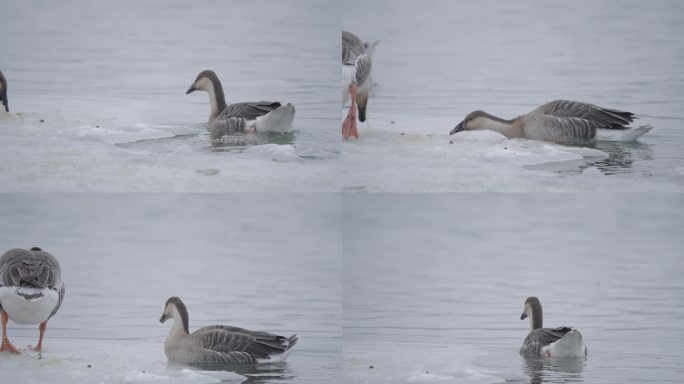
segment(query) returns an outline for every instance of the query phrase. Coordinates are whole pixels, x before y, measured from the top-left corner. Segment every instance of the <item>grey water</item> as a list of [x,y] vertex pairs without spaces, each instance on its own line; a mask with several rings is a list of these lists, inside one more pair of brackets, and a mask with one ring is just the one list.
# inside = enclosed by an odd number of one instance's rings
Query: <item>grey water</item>
[[[436,187],[447,177],[468,182],[470,186],[481,181],[468,173],[476,165],[464,164],[457,155],[449,162],[440,161],[447,151],[457,152],[457,146],[437,146],[459,137],[446,134],[471,111],[483,110],[504,118],[512,118],[527,113],[543,103],[557,99],[570,99],[633,112],[638,116],[637,125],[649,124],[656,127],[635,143],[601,142],[589,145],[608,154],[604,159],[587,158],[569,163],[548,158],[543,164],[524,167],[530,171],[514,178],[517,183],[528,173],[543,175],[525,183],[524,190],[544,189],[552,176],[568,190],[582,181],[575,177],[591,166],[610,178],[597,178],[594,185],[583,189],[599,190],[617,180],[629,180],[647,190],[681,190],[684,161],[684,80],[684,26],[680,19],[684,6],[680,1],[668,0],[652,3],[635,0],[619,1],[581,1],[549,3],[537,0],[509,2],[493,1],[371,1],[351,0],[343,4],[343,28],[354,32],[366,41],[380,41],[373,55],[373,87],[368,107],[368,137],[391,142],[392,150],[369,148],[365,163],[373,162],[374,173],[365,177],[360,166],[350,159],[350,175],[344,185],[373,184],[371,180],[383,177],[387,179],[372,190],[381,191],[450,190]],[[401,174],[393,172],[398,166],[424,176],[401,183]],[[508,190],[493,182],[479,189]],[[411,133],[426,134],[431,138],[417,142]],[[607,189],[614,191],[624,190],[629,183],[620,183]],[[350,150],[355,157],[366,152],[353,145]],[[485,163],[480,173],[494,173]]]
[[[345,196],[344,229],[343,353],[346,383],[473,382],[570,382],[607,383],[680,382],[684,371],[681,365],[684,354],[684,263],[680,252],[684,244],[684,200],[680,194],[579,194],[569,195],[529,194],[431,194],[429,198],[419,194],[349,194]],[[585,359],[525,360],[517,352],[528,331],[528,323],[519,319],[527,296],[539,296],[544,309],[544,326],[573,326],[582,332],[589,356]]]
[[10,248],[39,246],[59,259],[66,288],[66,297],[60,310],[48,323],[42,359],[25,349],[27,344],[34,344],[38,334],[37,326],[8,325],[9,339],[24,352],[20,357],[4,353],[0,360],[3,382],[99,382],[110,383],[155,381],[174,382],[217,382],[208,374],[187,366],[168,363],[162,345],[172,325],[159,322],[166,298],[178,295],[188,307],[190,331],[209,325],[223,324],[287,335],[298,333],[301,338],[286,362],[245,367],[213,367],[243,375],[249,383],[314,383],[333,382],[340,376],[341,310],[340,198],[332,195],[324,195],[136,194],[27,195],[5,194],[0,201],[0,242],[4,252]]
[[[261,190],[337,191],[323,170],[332,175],[339,150],[337,111],[339,107],[339,41],[339,13],[332,7],[333,1],[292,0],[287,2],[268,0],[249,2],[205,1],[99,1],[67,0],[58,4],[50,1],[17,2],[0,0],[0,68],[7,78],[11,118],[0,119],[0,137],[6,146],[1,160],[9,165],[0,174],[8,192],[22,188],[41,191],[83,191],[83,184],[90,191],[192,191]],[[266,100],[294,104],[297,113],[290,135],[250,135],[246,137],[211,137],[206,128],[210,106],[206,92],[185,94],[200,70],[213,69],[222,81],[227,103]],[[215,168],[221,172],[211,179],[195,170]],[[65,178],[53,179],[45,171],[44,162]],[[266,181],[248,180],[257,169]],[[184,176],[168,181],[168,173]],[[229,177],[244,179],[239,183],[230,183]],[[244,154],[245,147],[257,147]]]

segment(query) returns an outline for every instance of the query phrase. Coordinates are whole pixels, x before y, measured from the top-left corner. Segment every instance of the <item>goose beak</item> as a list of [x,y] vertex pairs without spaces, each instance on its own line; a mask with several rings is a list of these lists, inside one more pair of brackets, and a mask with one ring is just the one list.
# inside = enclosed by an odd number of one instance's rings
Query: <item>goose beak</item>
[[464,121],[462,121],[455,127],[451,130],[449,134],[452,135],[459,132],[464,130]]
[[527,314],[524,312],[523,312],[520,317],[520,320],[524,320],[523,319],[527,318]]
[[196,90],[195,86],[194,88],[194,83],[186,92],[186,94],[192,93],[192,92]]
[[167,319],[167,316],[164,314],[163,314],[160,319],[160,323],[164,323]]

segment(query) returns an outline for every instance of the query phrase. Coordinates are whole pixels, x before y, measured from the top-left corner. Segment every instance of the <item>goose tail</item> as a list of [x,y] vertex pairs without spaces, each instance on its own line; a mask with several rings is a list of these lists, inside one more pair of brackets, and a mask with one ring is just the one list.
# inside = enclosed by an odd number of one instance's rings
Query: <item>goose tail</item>
[[283,133],[291,131],[295,113],[295,107],[289,103],[278,108],[263,116],[256,118],[255,125],[257,132],[272,132]]
[[555,342],[550,344],[542,349],[542,354],[544,357],[565,358],[574,358],[585,357],[587,354],[587,349],[583,342],[583,338],[580,332],[575,329],[573,329],[567,333],[560,339]]
[[601,141],[635,141],[653,129],[653,126],[649,125],[643,125],[637,127],[629,128],[625,130],[601,129],[597,129],[596,140]]

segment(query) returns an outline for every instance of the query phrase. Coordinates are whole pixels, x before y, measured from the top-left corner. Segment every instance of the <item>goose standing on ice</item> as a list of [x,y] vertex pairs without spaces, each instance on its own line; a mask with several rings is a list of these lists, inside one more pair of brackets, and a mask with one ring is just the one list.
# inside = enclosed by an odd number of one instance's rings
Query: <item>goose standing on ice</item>
[[344,93],[349,92],[351,96],[351,106],[345,119],[342,126],[343,139],[358,138],[358,133],[356,123],[356,109],[358,105],[358,113],[359,121],[364,122],[366,119],[366,110],[370,85],[371,57],[367,52],[364,44],[358,37],[351,33],[346,31],[342,31],[342,85]]
[[529,318],[530,328],[530,332],[525,339],[520,349],[520,354],[529,357],[556,357],[560,358],[571,357],[585,357],[587,354],[587,349],[583,342],[582,334],[577,330],[569,327],[547,328],[543,328],[542,306],[538,298],[534,297],[528,297],[525,302],[524,309],[520,319]]
[[622,141],[634,141],[652,129],[652,126],[629,127],[635,118],[633,113],[600,107],[592,104],[582,102],[563,100],[557,100],[545,104],[524,115],[508,120],[497,117],[480,110],[472,112],[450,132],[450,135],[466,130],[492,130],[500,133],[509,138],[522,138],[558,142],[577,142],[593,140]]
[[201,89],[209,94],[211,109],[209,117],[209,129],[216,135],[222,135],[240,133],[248,133],[260,131],[284,132],[291,131],[295,113],[295,107],[290,103],[283,105],[279,102],[271,102],[265,101],[236,103],[228,105],[226,103],[222,85],[216,74],[210,70],[206,70],[199,73],[197,77],[186,93],[187,94]]
[[0,101],[4,107],[5,111],[9,113],[7,94],[7,82],[1,70],[0,72]]
[[65,294],[65,288],[62,281],[60,267],[56,258],[48,252],[44,252],[40,248],[34,247],[29,250],[21,249],[13,249],[6,252],[0,259],[0,308],[2,323],[2,342],[0,350],[15,353],[20,353],[10,342],[7,336],[6,326],[9,319],[18,324],[39,324],[39,340],[33,350],[38,352],[42,351],[42,343],[48,320],[57,312],[61,305]]
[[172,362],[188,364],[222,364],[235,365],[285,361],[289,354],[292,347],[297,343],[299,336],[295,334],[289,337],[285,337],[265,332],[253,331],[235,327],[219,325],[207,326],[199,329],[189,334],[189,323],[188,312],[183,302],[177,297],[172,297],[167,300],[160,322],[164,323],[167,319],[174,318],[174,323],[166,339],[164,347],[167,358]]

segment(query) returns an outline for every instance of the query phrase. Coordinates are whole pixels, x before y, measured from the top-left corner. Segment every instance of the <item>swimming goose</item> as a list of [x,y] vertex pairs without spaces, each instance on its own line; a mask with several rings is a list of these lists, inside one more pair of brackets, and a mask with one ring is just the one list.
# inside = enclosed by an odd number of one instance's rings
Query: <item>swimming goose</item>
[[169,361],[188,364],[250,364],[270,362],[282,362],[287,358],[292,347],[297,343],[299,336],[295,334],[289,337],[285,337],[265,332],[253,331],[230,326],[216,325],[201,328],[190,334],[188,312],[183,302],[177,297],[172,297],[167,300],[160,322],[164,322],[172,317],[175,321],[165,342],[165,352]]
[[270,102],[266,101],[237,103],[226,105],[223,89],[220,81],[215,73],[209,69],[199,73],[197,77],[185,94],[200,90],[207,92],[210,98],[211,110],[209,117],[209,128],[213,134],[218,135],[263,131],[286,132],[291,130],[295,112],[294,106],[289,103],[283,106],[280,102]]
[[1,70],[0,73],[0,100],[2,103],[4,107],[6,112],[9,112],[7,94],[7,82]]
[[356,109],[358,104],[358,117],[361,122],[366,121],[366,109],[368,98],[368,93],[370,84],[371,58],[367,52],[363,42],[358,37],[351,33],[346,31],[342,31],[342,79],[343,92],[349,92],[351,96],[351,106],[342,126],[343,139],[358,138],[358,133],[356,125]]
[[525,339],[520,349],[520,354],[530,357],[583,357],[587,355],[587,350],[581,334],[578,330],[569,327],[547,328],[543,328],[542,306],[538,298],[534,297],[528,297],[525,302],[524,309],[520,319],[529,318],[530,328],[530,332]]
[[492,130],[500,133],[509,138],[524,138],[557,142],[575,142],[592,140],[633,141],[650,131],[652,127],[647,125],[633,128],[628,126],[636,118],[633,113],[600,107],[592,104],[574,101],[562,100],[557,100],[545,104],[524,115],[508,120],[500,118],[479,110],[469,113],[464,120],[451,130],[450,135],[466,130]]
[[6,325],[9,319],[18,324],[39,324],[39,340],[33,350],[38,352],[42,351],[42,343],[48,320],[57,312],[61,305],[65,294],[65,288],[62,281],[59,263],[53,255],[35,246],[29,250],[21,249],[12,249],[6,252],[0,259],[0,309],[2,321],[2,343],[0,347],[0,351],[19,352],[10,342],[7,336]]

